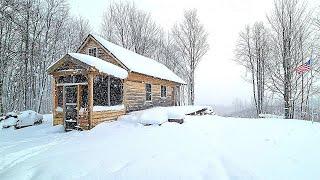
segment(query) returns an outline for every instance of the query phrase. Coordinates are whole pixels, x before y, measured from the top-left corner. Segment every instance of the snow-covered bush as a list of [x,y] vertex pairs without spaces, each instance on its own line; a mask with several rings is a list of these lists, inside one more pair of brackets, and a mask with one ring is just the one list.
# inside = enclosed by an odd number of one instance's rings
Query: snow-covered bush
[[19,113],[14,112],[10,112],[6,114],[6,115],[2,121],[2,128],[7,128],[12,127],[19,128],[33,125],[37,124],[41,124],[43,119],[43,115],[37,113],[37,112],[30,110],[26,110],[28,111],[23,111]]
[[36,112],[31,110],[29,110],[21,112],[18,116],[18,121],[16,125],[18,127],[31,126],[29,125],[41,124],[43,119],[43,115],[40,114]]
[[2,128],[7,128],[15,126],[18,120],[18,119],[14,117],[10,117],[6,116],[6,117],[2,122]]

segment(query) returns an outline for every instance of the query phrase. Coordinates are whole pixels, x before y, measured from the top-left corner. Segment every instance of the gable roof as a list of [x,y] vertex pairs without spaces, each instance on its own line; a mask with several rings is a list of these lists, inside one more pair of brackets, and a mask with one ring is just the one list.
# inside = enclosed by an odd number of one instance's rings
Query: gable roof
[[68,53],[62,58],[51,65],[47,69],[49,73],[54,71],[58,66],[57,65],[64,61],[66,58],[67,57],[69,56],[76,60],[89,66],[92,67],[100,72],[105,73],[109,75],[123,79],[127,78],[128,74],[128,72],[124,69],[120,67],[101,59],[89,55],[78,53]]
[[130,71],[150,76],[158,78],[175,82],[181,84],[185,84],[187,83],[183,80],[173,72],[164,65],[152,59],[138,54],[134,52],[117,45],[112,43],[97,35],[89,34],[88,38],[90,36],[92,37],[106,49],[119,61]]

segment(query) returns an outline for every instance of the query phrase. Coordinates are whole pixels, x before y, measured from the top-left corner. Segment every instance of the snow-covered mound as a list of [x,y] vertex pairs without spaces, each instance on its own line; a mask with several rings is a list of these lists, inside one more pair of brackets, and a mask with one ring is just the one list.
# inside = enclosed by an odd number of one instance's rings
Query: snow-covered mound
[[199,111],[200,110],[204,110],[205,115],[206,114],[213,114],[213,110],[211,107],[207,106],[172,106],[168,107],[156,107],[144,110],[138,111],[133,112],[128,115],[124,116],[120,118],[121,120],[133,122],[140,123],[144,125],[155,125],[155,124],[159,125],[164,123],[171,119],[172,120],[183,120],[187,114],[191,114]]
[[1,122],[1,128],[7,128],[12,127],[19,128],[27,126],[29,126],[37,124],[41,124],[43,119],[43,115],[31,110],[27,110],[19,113],[14,112],[10,112],[6,114],[6,115]]
[[8,129],[0,131],[0,180],[15,179],[30,179],[34,180],[51,179],[133,179],[213,179],[217,180],[228,179],[320,179],[319,163],[320,159],[319,153],[320,149],[320,124],[299,120],[260,119],[228,118],[210,115],[198,116],[185,116],[185,123],[178,125],[174,123],[165,123],[161,126],[147,126],[122,120],[109,123],[101,123],[90,131],[74,131],[65,133],[62,126],[52,126],[50,116],[45,115],[43,124],[16,130]]

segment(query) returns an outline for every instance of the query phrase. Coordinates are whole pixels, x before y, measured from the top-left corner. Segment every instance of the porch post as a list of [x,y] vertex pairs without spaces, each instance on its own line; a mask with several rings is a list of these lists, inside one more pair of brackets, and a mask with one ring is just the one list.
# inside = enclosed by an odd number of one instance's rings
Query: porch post
[[79,114],[81,107],[80,101],[81,103],[82,101],[81,94],[81,90],[82,86],[78,85],[77,86],[77,125],[80,126],[80,112]]
[[110,86],[111,80],[110,82],[110,77],[108,74],[108,106],[112,105],[110,103]]
[[58,124],[55,119],[56,115],[56,110],[58,102],[56,101],[58,101],[57,97],[56,93],[57,94],[56,90],[57,91],[56,85],[55,78],[54,76],[52,79],[52,88],[51,86],[52,90],[53,104],[52,108],[54,109],[52,109],[53,117],[53,125],[57,125]]
[[94,96],[93,91],[93,79],[94,75],[90,72],[89,71],[88,78],[88,114],[89,120],[88,118],[89,122],[89,129],[91,129],[93,124],[92,120],[93,118],[93,94]]

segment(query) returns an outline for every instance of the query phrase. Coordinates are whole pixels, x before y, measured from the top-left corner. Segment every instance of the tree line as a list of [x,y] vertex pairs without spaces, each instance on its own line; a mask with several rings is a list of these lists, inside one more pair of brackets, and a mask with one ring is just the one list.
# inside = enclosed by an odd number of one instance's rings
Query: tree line
[[[310,9],[307,3],[297,0],[275,0],[271,12],[267,14],[266,23],[260,22],[255,22],[252,26],[248,25],[240,32],[235,51],[235,61],[246,68],[246,79],[252,83],[253,103],[256,110],[256,116],[263,113],[268,113],[283,114],[285,118],[295,118],[308,119],[312,114],[310,109],[314,108],[310,105],[315,101],[312,97],[318,94],[317,83],[319,76],[319,46],[320,28],[319,23],[320,17],[316,11]],[[297,67],[304,64],[311,59],[311,70],[304,73],[298,73]],[[281,109],[271,107],[282,107]]]
[[[75,52],[83,40],[91,31],[88,20],[82,17],[75,17],[70,14],[70,8],[66,0],[0,0],[0,112],[16,111],[30,109],[40,112],[50,112],[52,107],[51,80],[46,71],[48,66],[68,52]],[[154,59],[164,64],[170,69],[175,72],[188,83],[187,89],[185,91],[186,102],[190,104],[194,104],[194,75],[195,69],[203,56],[205,55],[209,47],[207,40],[208,34],[199,20],[196,9],[186,10],[181,22],[177,22],[170,32],[166,32],[153,20],[148,12],[137,8],[133,2],[111,2],[107,7],[104,13],[100,34],[110,41],[137,53]]]
[[6,112],[16,110],[32,109],[38,112],[50,112],[52,105],[51,80],[46,71],[47,67],[53,62],[59,59],[63,55],[68,52],[75,51],[85,36],[89,33],[90,29],[88,22],[84,19],[71,16],[69,10],[66,0],[1,0],[0,7],[0,98],[0,112]]
[[194,9],[185,10],[184,15],[181,21],[176,23],[169,32],[165,32],[162,27],[156,24],[149,13],[137,8],[134,2],[130,2],[119,2],[110,4],[104,14],[101,34],[108,40],[123,47],[131,50],[137,53],[154,59],[161,62],[187,82],[187,88],[185,94],[185,102],[188,104],[194,104],[194,96],[195,70],[203,56],[206,54],[209,49],[209,45],[207,40],[208,34],[200,22],[196,10]]

